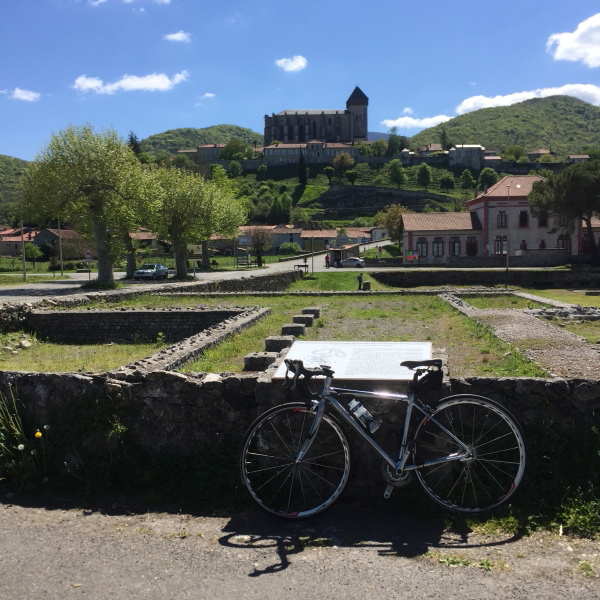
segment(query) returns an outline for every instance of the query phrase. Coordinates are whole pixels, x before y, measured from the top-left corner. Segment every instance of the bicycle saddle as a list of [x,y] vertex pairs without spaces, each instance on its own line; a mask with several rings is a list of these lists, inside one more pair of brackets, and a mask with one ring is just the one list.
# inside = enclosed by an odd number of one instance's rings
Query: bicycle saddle
[[432,366],[441,369],[442,365],[442,359],[427,359],[429,360],[413,361],[404,361],[400,363],[400,365],[409,369],[415,369],[419,367],[428,367]]

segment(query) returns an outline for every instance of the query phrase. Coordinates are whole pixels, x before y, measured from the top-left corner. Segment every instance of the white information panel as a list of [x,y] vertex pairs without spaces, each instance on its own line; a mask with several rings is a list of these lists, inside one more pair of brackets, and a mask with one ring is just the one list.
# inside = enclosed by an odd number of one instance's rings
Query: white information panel
[[[322,365],[328,365],[334,370],[336,379],[353,380],[380,380],[411,381],[415,372],[400,366],[401,361],[412,360],[427,360],[432,358],[432,346],[430,342],[407,342],[299,341],[294,341],[286,357],[290,359],[301,359],[306,367],[313,368]],[[286,364],[282,362],[275,374],[274,378],[285,378]]]

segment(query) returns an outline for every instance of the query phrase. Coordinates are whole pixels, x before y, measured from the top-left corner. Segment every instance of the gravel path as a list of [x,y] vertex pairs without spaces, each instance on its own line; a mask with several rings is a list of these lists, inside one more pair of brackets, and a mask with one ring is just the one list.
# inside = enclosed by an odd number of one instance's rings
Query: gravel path
[[335,510],[308,523],[286,523],[256,512],[229,517],[213,517],[163,513],[129,513],[120,506],[121,514],[109,515],[100,510],[65,509],[0,505],[0,598],[75,598],[120,600],[141,597],[150,600],[213,598],[225,600],[256,597],[266,600],[322,598],[327,599],[403,598],[486,599],[508,598],[536,600],[560,598],[597,599],[600,594],[598,544],[541,533],[522,538],[447,532],[398,513],[381,499],[368,508],[341,503]]

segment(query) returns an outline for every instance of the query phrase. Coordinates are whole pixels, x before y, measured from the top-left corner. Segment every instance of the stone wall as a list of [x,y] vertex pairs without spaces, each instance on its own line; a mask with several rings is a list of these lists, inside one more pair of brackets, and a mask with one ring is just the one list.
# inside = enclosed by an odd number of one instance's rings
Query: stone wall
[[26,330],[34,334],[39,338],[55,343],[154,342],[160,334],[168,342],[176,342],[192,336],[229,318],[239,315],[244,309],[222,309],[218,310],[197,308],[177,309],[163,310],[157,309],[145,310],[137,309],[115,310],[74,311],[65,312],[32,310],[24,324]]

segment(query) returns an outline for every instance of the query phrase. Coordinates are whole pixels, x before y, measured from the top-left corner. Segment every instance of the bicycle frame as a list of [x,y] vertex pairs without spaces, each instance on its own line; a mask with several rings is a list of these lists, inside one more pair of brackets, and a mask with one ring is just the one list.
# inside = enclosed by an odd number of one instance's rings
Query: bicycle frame
[[[416,400],[414,394],[396,394],[384,392],[373,392],[332,387],[332,377],[325,377],[322,390],[318,395],[319,400],[313,400],[316,410],[316,415],[307,437],[296,457],[297,464],[309,450],[315,435],[320,425],[327,402],[393,470],[397,475],[424,467],[452,461],[465,461],[471,458],[469,447],[461,440],[435,419],[426,407]],[[394,461],[365,430],[351,414],[333,395],[338,394],[350,394],[357,397],[376,399],[384,399],[407,402],[402,440],[399,450],[398,460]],[[416,409],[426,416],[463,449],[463,453],[451,455],[417,464],[406,464],[411,454],[411,449],[408,437],[413,409]]]

